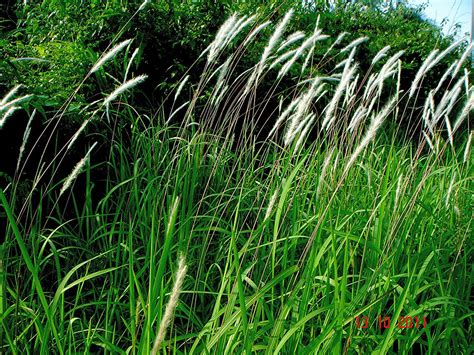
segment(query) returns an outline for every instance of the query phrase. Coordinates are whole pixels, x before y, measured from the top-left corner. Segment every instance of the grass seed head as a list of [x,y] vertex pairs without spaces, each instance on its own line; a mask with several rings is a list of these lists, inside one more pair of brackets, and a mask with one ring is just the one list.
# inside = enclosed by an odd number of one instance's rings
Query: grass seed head
[[128,39],[118,44],[101,56],[101,57],[91,69],[91,73],[93,73],[99,70],[104,64],[112,59],[122,50],[130,44],[132,40]]

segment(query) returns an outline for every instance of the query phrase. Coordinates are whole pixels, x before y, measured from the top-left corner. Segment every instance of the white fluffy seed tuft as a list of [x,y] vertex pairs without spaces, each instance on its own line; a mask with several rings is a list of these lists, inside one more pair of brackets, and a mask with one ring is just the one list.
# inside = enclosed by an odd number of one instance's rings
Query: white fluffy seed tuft
[[173,317],[173,314],[177,305],[180,293],[182,289],[182,285],[185,277],[187,268],[184,257],[180,255],[178,263],[178,269],[176,273],[176,277],[171,294],[162,319],[160,323],[157,335],[155,339],[153,347],[151,353],[153,355],[157,354],[164,339],[165,338],[167,329]]
[[126,82],[121,85],[117,88],[104,100],[103,105],[107,106],[108,105],[113,101],[120,95],[126,91],[131,89],[142,82],[147,78],[147,75],[140,75],[140,76],[133,78]]
[[94,147],[96,146],[97,142],[95,142],[87,152],[85,156],[78,162],[63,184],[59,194],[59,196],[62,196],[69,188],[76,179],[86,164],[89,160],[90,154]]
[[128,39],[118,44],[108,51],[103,55],[102,56],[91,69],[91,73],[93,73],[100,69],[105,63],[109,61],[113,58],[123,49],[130,44],[132,40]]

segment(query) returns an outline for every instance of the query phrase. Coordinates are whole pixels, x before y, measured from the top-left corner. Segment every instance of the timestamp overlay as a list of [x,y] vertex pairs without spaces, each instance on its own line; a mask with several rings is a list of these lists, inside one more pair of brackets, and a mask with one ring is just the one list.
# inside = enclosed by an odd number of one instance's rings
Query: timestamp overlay
[[428,316],[400,316],[395,318],[390,316],[384,316],[378,315],[375,317],[363,316],[356,316],[354,320],[356,329],[368,329],[369,327],[373,327],[377,329],[384,330],[388,329],[392,326],[401,329],[420,329],[427,328],[428,322]]
[[[423,349],[430,348],[430,342],[431,332],[441,323],[434,318],[431,318],[429,313],[425,312],[414,315],[402,314],[396,315],[367,310],[367,311],[353,317],[350,321],[350,334],[347,342],[344,348],[344,353],[352,353],[352,351],[362,354],[371,349],[377,353],[384,354],[389,348],[396,353],[424,353]],[[411,345],[408,345],[398,340],[412,338]],[[359,344],[355,347],[352,342]]]

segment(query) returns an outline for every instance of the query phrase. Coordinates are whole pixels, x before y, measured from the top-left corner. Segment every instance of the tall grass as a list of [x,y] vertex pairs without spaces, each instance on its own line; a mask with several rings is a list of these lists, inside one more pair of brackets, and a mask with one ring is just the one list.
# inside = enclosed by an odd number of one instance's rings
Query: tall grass
[[[221,29],[208,50],[207,63],[198,83],[178,82],[175,98],[191,93],[188,102],[176,109],[148,117],[115,100],[129,88],[125,77],[117,90],[91,106],[91,119],[108,117],[113,124],[126,118],[130,136],[113,131],[105,193],[94,199],[94,151],[89,150],[80,165],[66,181],[41,181],[45,170],[58,171],[69,150],[61,147],[52,161],[38,166],[37,199],[32,200],[33,190],[21,206],[15,199],[18,179],[0,192],[0,199],[8,224],[1,252],[1,352],[22,353],[60,353],[93,352],[142,354],[155,353],[418,353],[468,353],[473,351],[472,157],[469,152],[472,136],[459,134],[472,107],[472,90],[467,76],[453,77],[445,92],[431,94],[422,113],[409,105],[423,87],[423,78],[439,56],[436,51],[414,79],[416,86],[409,94],[400,91],[401,53],[390,54],[380,70],[361,74],[353,58],[362,38],[346,46],[333,42],[325,56],[344,57],[346,61],[325,76],[300,77],[291,92],[286,91],[275,118],[265,116],[279,91],[280,75],[263,96],[256,95],[260,84],[269,80],[268,73],[285,68],[285,61],[314,63],[318,58],[304,58],[320,44],[318,30],[307,38],[279,45],[291,12],[279,24],[255,67],[241,74],[234,71],[256,31],[264,28],[256,23],[240,43],[237,34],[252,22],[234,15]],[[405,116],[422,127],[424,135],[419,141],[397,141],[398,123]],[[399,329],[399,317],[426,317],[426,327]],[[272,67],[282,47],[293,54]],[[391,317],[391,327],[379,329],[377,317]],[[368,329],[358,328],[355,317],[368,317]],[[93,68],[98,70],[111,56],[105,54]],[[73,187],[76,177],[83,177],[80,190]],[[70,145],[82,131],[87,122],[71,137]],[[209,91],[210,97],[202,108],[199,104]],[[66,218],[66,211],[73,211],[74,218]]]

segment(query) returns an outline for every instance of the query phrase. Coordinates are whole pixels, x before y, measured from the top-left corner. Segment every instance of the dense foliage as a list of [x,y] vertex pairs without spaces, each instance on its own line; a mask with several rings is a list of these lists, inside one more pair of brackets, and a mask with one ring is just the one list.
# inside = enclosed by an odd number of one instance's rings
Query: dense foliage
[[[343,32],[348,32],[342,43],[350,43],[353,39],[363,36],[370,37],[356,58],[365,71],[370,67],[370,61],[381,48],[390,45],[393,51],[405,50],[404,75],[409,79],[433,48],[446,48],[453,38],[443,36],[440,29],[421,17],[421,9],[401,4],[394,10],[383,10],[375,6],[360,5],[364,2],[346,3],[333,7],[323,1],[303,3],[298,1],[212,1],[208,0],[192,1],[151,1],[146,7],[146,11],[136,12],[143,1],[93,0],[68,1],[58,0],[42,1],[36,0],[9,6],[10,15],[18,17],[3,20],[12,30],[2,32],[1,45],[5,60],[1,65],[3,77],[0,90],[6,90],[5,86],[20,83],[27,86],[29,92],[43,98],[42,104],[60,106],[79,85],[92,64],[109,44],[122,38],[135,38],[134,47],[140,48],[140,55],[133,68],[140,72],[146,72],[150,77],[146,90],[147,97],[159,106],[168,92],[186,72],[210,42],[220,25],[231,13],[251,14],[258,13],[261,20],[278,18],[291,7],[295,8],[294,30],[312,31],[318,20],[325,33],[333,38]],[[96,92],[110,88],[105,77],[98,75],[95,81],[81,86],[78,98],[91,103]],[[258,41],[251,47],[240,65],[248,67],[258,59],[264,42]],[[430,78],[436,82],[447,67],[439,66]],[[323,54],[328,46],[322,42],[315,54]],[[122,71],[124,63],[118,61],[115,66],[116,73]],[[200,70],[192,70],[191,74],[196,78]],[[335,63],[330,60],[325,65],[332,68]],[[443,62],[452,63],[452,55]]]

